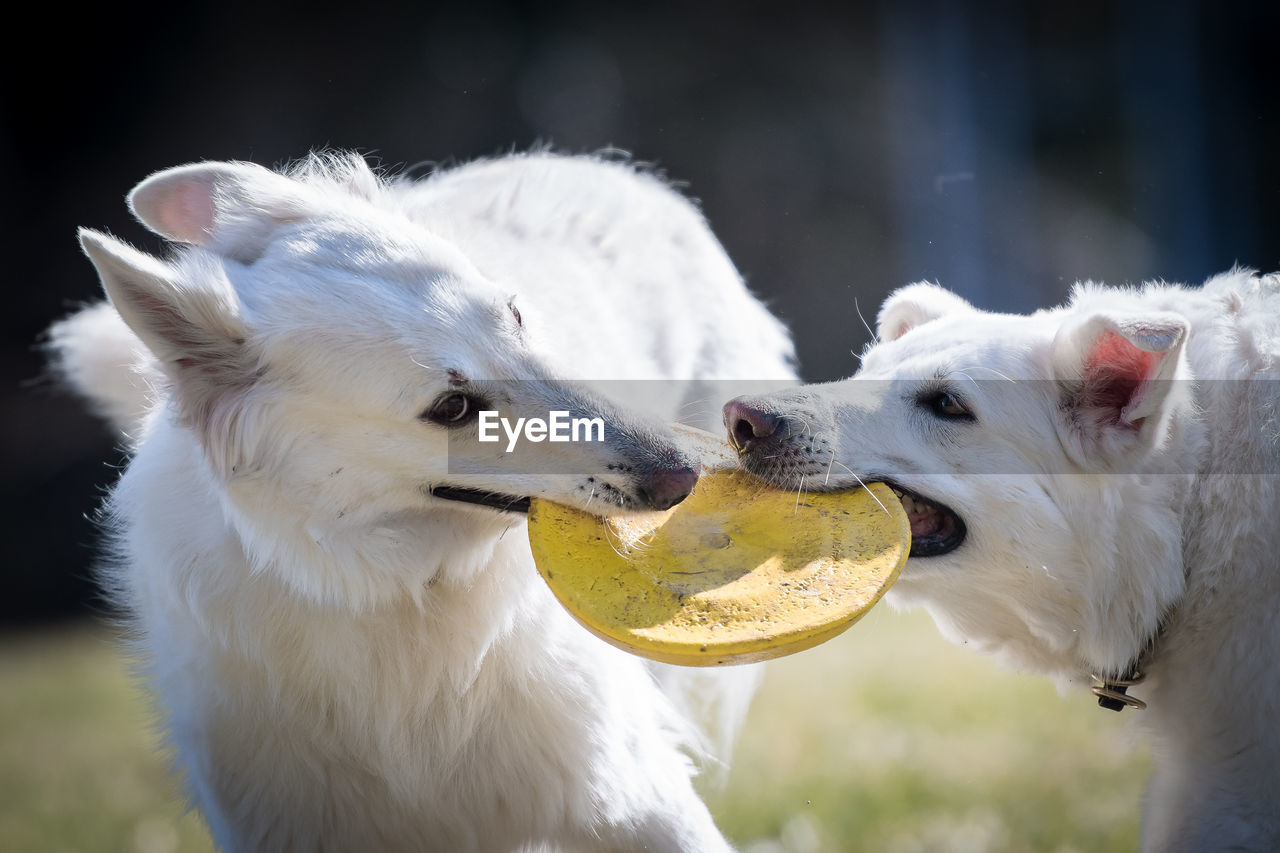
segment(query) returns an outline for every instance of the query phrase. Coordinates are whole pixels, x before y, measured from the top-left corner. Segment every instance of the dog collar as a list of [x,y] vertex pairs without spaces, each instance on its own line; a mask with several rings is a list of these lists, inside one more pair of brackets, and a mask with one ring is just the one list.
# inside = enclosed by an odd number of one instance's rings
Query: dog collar
[[1161,619],[1156,629],[1123,674],[1117,678],[1106,677],[1091,673],[1090,677],[1095,682],[1090,689],[1097,698],[1099,707],[1118,712],[1127,707],[1137,710],[1145,710],[1148,706],[1143,700],[1127,695],[1128,688],[1142,683],[1146,677],[1146,669],[1163,634],[1173,612],[1171,608]]
[[1092,673],[1091,678],[1096,682],[1091,688],[1091,692],[1098,697],[1099,707],[1118,712],[1127,707],[1143,711],[1147,706],[1143,700],[1127,695],[1127,688],[1142,683],[1145,679],[1145,673],[1141,670],[1139,660],[1136,660],[1122,678],[1105,678]]

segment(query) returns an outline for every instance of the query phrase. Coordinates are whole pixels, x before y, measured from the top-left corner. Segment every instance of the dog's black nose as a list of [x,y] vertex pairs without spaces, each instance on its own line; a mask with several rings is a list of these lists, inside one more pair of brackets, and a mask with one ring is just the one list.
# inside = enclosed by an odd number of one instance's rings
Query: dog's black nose
[[638,497],[654,510],[665,510],[676,505],[686,498],[692,490],[698,479],[698,471],[687,467],[659,469],[652,473],[637,488]]
[[764,410],[747,402],[742,397],[728,402],[724,407],[724,422],[728,432],[728,441],[742,454],[777,435],[784,421],[782,417]]

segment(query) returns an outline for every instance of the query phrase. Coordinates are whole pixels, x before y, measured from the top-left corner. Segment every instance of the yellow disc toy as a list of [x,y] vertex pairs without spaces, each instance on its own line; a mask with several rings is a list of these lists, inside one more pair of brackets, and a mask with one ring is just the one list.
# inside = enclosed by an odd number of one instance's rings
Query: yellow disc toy
[[529,537],[538,570],[564,607],[589,630],[616,646],[645,657],[672,664],[705,666],[763,661],[810,648],[836,636],[869,610],[896,579],[910,551],[910,527],[899,500],[881,483],[857,491],[801,494],[768,487],[733,468],[704,474],[689,497],[669,511],[602,519],[571,507],[536,499],[529,510]]

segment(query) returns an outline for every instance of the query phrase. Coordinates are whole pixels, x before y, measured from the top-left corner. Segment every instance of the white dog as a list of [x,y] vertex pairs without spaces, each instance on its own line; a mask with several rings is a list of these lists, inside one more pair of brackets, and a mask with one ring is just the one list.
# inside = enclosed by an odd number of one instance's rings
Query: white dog
[[[476,163],[418,182],[381,180],[356,156],[314,157],[285,175],[245,163],[205,163],[158,172],[133,190],[131,208],[150,229],[188,247],[163,261],[92,230],[80,234],[114,307],[94,307],[54,328],[53,342],[69,379],[133,436],[134,457],[108,502],[117,555],[107,579],[131,615],[179,766],[220,847],[229,851],[505,851],[550,845],[563,850],[723,851],[729,849],[691,785],[691,726],[681,682],[721,682],[724,718],[740,715],[745,670],[716,679],[648,665],[593,638],[560,608],[533,568],[522,511],[532,496],[613,512],[671,506],[692,488],[698,464],[662,422],[686,417],[699,388],[672,380],[649,388],[646,417],[566,379],[685,380],[792,378],[790,340],[781,325],[751,296],[696,209],[655,178],[618,163],[536,154]],[[523,456],[475,439],[481,409],[512,419],[565,410],[606,423],[604,442],[539,443]]]
[[779,484],[816,490],[844,489],[880,479],[895,487],[912,522],[913,553],[889,600],[928,608],[944,635],[1071,684],[1098,676],[1104,707],[1141,706],[1125,692],[1143,671],[1156,766],[1144,821],[1147,850],[1280,850],[1280,502],[1280,278],[1236,271],[1212,279],[1202,289],[1157,285],[1131,290],[1079,285],[1067,306],[1022,316],[986,313],[939,287],[919,283],[894,292],[880,311],[876,342],[864,352],[861,371],[850,380],[735,401],[725,407],[726,422],[747,469]]

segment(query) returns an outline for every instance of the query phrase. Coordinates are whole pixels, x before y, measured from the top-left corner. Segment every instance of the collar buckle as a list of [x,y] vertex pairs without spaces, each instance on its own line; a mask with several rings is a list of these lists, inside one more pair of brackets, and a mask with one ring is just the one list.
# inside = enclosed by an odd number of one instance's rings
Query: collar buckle
[[1097,683],[1091,687],[1091,692],[1098,697],[1099,707],[1118,712],[1127,707],[1143,711],[1147,706],[1145,702],[1135,697],[1127,695],[1127,688],[1142,683],[1145,679],[1145,673],[1140,672],[1135,665],[1123,678],[1105,678],[1091,673],[1091,678]]

